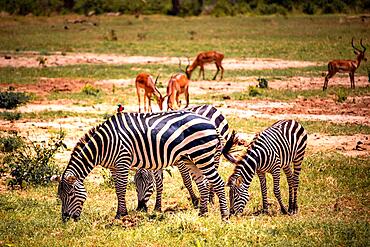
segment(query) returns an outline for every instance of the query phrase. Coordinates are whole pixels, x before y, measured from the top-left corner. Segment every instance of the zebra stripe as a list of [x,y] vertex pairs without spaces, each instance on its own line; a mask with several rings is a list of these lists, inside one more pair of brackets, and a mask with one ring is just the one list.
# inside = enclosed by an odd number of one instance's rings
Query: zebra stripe
[[[208,193],[208,182],[200,172],[190,170],[185,164],[186,159],[181,159],[175,164],[177,165],[183,180],[185,186],[190,194],[191,200],[195,208],[198,206],[199,201],[192,187],[192,176],[197,186],[200,194]],[[221,139],[224,143],[231,138],[231,134],[229,130],[229,126],[226,119],[218,109],[211,105],[202,105],[200,106],[191,107],[183,109],[185,110],[194,112],[209,119],[215,126],[219,133]],[[159,176],[156,171],[152,171],[153,175],[149,177],[139,173],[148,173],[143,168],[137,171],[135,178],[135,182],[137,189],[138,197],[145,201],[138,201],[138,210],[147,210],[146,204],[154,191],[154,182],[151,178],[155,177],[161,180],[155,180],[158,186],[163,186],[163,176]],[[161,192],[156,192],[156,205],[154,210],[161,211],[161,204],[160,202],[162,197]],[[213,197],[213,193],[210,193],[210,201]],[[221,157],[215,157],[218,159]],[[143,179],[149,179],[146,181]]]
[[[255,173],[259,176],[263,205],[263,212],[268,212],[267,191],[265,173],[272,173],[274,184],[274,193],[280,205],[281,211],[284,215],[285,213],[294,214],[298,212],[297,195],[299,180],[299,176],[301,169],[301,164],[303,160],[307,143],[307,135],[303,127],[297,122],[293,120],[283,120],[277,122],[270,127],[255,136],[246,154],[239,159],[228,157],[236,166],[233,173],[228,179],[230,206],[230,214],[241,213],[249,199],[248,189]],[[282,168],[286,175],[289,187],[289,208],[287,210],[282,201],[279,184],[280,182],[280,172]],[[293,162],[293,173],[290,165]]]
[[[215,159],[222,148],[218,133],[215,127],[209,120],[194,113],[185,111],[178,111],[174,112],[152,113],[118,113],[100,125],[92,129],[80,139],[73,151],[69,162],[62,176],[58,191],[62,202],[62,216],[64,220],[70,217],[77,219],[82,211],[82,206],[86,198],[86,191],[82,182],[95,166],[100,165],[110,169],[114,178],[118,203],[116,219],[128,214],[125,199],[129,168],[135,167],[158,170],[171,165],[182,157],[186,157],[194,164],[194,168],[199,170],[212,184],[219,199],[221,215],[224,219],[228,217],[228,212],[223,182],[216,169],[218,165]],[[202,209],[207,211],[207,202],[203,199]]]

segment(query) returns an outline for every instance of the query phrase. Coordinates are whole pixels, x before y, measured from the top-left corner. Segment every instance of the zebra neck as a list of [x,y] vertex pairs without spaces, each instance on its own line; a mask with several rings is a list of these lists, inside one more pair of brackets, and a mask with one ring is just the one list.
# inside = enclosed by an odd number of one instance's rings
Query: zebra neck
[[238,171],[243,178],[244,182],[248,185],[251,183],[253,177],[256,172],[258,165],[260,161],[260,158],[256,150],[249,150],[247,154],[240,162],[236,169],[238,170],[240,171]]

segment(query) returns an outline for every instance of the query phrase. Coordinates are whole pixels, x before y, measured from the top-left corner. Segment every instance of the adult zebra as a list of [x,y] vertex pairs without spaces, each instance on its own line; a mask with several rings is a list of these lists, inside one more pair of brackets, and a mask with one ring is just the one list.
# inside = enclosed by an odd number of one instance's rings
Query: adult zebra
[[[157,170],[171,165],[183,156],[190,160],[193,164],[191,168],[202,172],[215,189],[216,194],[219,198],[221,215],[223,219],[228,219],[228,211],[225,194],[224,184],[216,169],[215,158],[221,150],[222,146],[216,129],[212,123],[207,119],[191,112],[181,111],[174,112],[154,113],[119,113],[113,116],[100,125],[92,129],[81,139],[72,152],[70,160],[60,179],[58,194],[62,202],[62,217],[64,221],[71,217],[76,220],[80,217],[83,204],[87,196],[83,181],[95,166],[100,165],[110,169],[114,178],[118,203],[116,219],[128,214],[125,198],[128,174],[129,169],[133,167],[142,167],[152,170]],[[207,213],[207,195],[201,195],[201,214]]]
[[[138,210],[147,211],[147,203],[154,190],[154,182],[157,188],[156,199],[154,210],[161,211],[161,205],[163,186],[163,171],[149,171],[145,169],[139,169],[136,173],[134,179],[137,188],[138,204]],[[211,105],[201,105],[199,106],[185,108],[184,110],[195,112],[197,114],[205,117],[211,121],[215,126],[219,133],[220,137],[223,142],[229,142],[234,144],[234,135],[230,131],[228,122],[221,112],[218,109]],[[200,174],[192,171],[185,165],[186,159],[182,158],[175,164],[177,165],[183,180],[184,184],[190,195],[194,207],[198,207],[199,200],[192,188],[192,176],[197,186],[199,191],[206,194],[208,190],[208,181]],[[212,200],[213,194],[211,191],[209,200]]]
[[[265,173],[268,172],[272,174],[274,185],[274,193],[280,205],[282,214],[294,214],[298,212],[297,195],[299,180],[299,176],[307,142],[307,135],[303,127],[297,122],[293,120],[282,120],[277,122],[257,135],[255,137],[245,155],[238,159],[231,157],[228,158],[236,165],[232,175],[228,179],[230,206],[230,213],[233,214],[242,212],[249,198],[248,190],[254,174],[257,173],[260,181],[263,203],[263,212],[268,213],[267,193]],[[289,188],[289,208],[287,210],[282,201],[279,184],[280,182],[280,172],[282,168],[285,174],[286,174]],[[290,164],[293,163],[293,173]]]

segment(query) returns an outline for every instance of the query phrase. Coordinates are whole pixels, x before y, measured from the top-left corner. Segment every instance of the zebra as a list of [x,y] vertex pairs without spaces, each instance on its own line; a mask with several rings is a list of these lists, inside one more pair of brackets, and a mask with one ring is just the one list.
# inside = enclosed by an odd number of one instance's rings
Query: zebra
[[[163,184],[163,173],[157,174],[161,171],[147,171],[144,169],[140,169],[136,172],[134,180],[137,188],[138,200],[138,210],[147,211],[147,206],[146,204],[154,191],[154,183],[156,183],[157,191],[156,201],[154,209],[156,211],[161,211],[161,203]],[[183,109],[185,110],[194,112],[209,119],[216,127],[220,134],[221,140],[226,141],[231,139],[232,137],[227,120],[218,109],[211,105],[199,105],[201,106],[190,107]],[[185,186],[189,193],[193,206],[197,208],[199,200],[192,188],[192,184],[191,175],[198,186],[198,190],[206,191],[208,188],[208,183],[201,174],[194,174],[185,164],[186,160],[184,158],[179,160],[176,164],[180,172]],[[210,202],[213,198],[213,193],[210,191]],[[152,172],[152,176],[148,174]]]
[[[229,160],[236,165],[232,174],[228,179],[227,186],[229,186],[230,214],[234,214],[241,213],[249,199],[248,189],[255,173],[259,176],[263,206],[262,213],[268,213],[267,191],[265,173],[268,172],[272,174],[274,185],[274,193],[280,205],[281,213],[286,214],[295,214],[298,212],[297,195],[299,180],[299,176],[301,169],[301,164],[304,158],[305,150],[307,143],[307,134],[303,126],[294,120],[282,120],[275,123],[270,127],[256,135],[249,148],[244,155],[237,159],[229,156]],[[282,201],[279,185],[280,181],[280,172],[281,168],[286,173],[289,189],[289,208],[287,210]],[[291,168],[290,163],[293,163],[293,172]]]
[[[62,203],[62,218],[64,222],[70,218],[77,221],[80,217],[87,194],[83,181],[96,165],[100,165],[110,169],[114,179],[118,204],[115,218],[119,219],[123,216],[128,215],[125,198],[128,179],[128,172],[130,168],[145,168],[151,170],[158,170],[173,164],[181,157],[185,157],[192,162],[191,169],[201,172],[212,185],[219,199],[219,205],[222,219],[226,220],[229,216],[224,187],[224,183],[216,169],[217,164],[215,158],[220,152],[227,152],[230,144],[226,143],[223,147],[215,126],[207,119],[194,113],[186,111],[174,111],[172,112],[148,113],[117,113],[98,126],[94,127],[80,139],[73,150],[68,164],[59,180],[58,193]],[[207,194],[201,195],[200,215],[207,213]]]

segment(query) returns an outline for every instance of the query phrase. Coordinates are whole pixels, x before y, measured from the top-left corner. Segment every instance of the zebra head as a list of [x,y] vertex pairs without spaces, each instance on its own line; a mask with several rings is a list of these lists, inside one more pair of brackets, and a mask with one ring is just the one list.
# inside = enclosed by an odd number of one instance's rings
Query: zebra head
[[139,211],[143,211],[147,212],[147,207],[146,203],[148,202],[151,195],[153,194],[154,190],[154,182],[155,184],[154,178],[152,173],[153,172],[146,169],[140,168],[136,173],[134,177],[134,181],[136,185],[136,188],[138,200],[138,205],[137,210]]
[[67,221],[71,216],[75,221],[79,220],[80,215],[82,210],[83,203],[84,203],[87,197],[87,193],[85,188],[83,182],[72,175],[68,175],[61,178],[58,188],[58,194],[62,202],[62,217],[63,221]]
[[235,214],[242,213],[249,199],[249,195],[247,185],[243,182],[243,178],[239,175],[231,175],[229,179],[227,185],[229,188],[230,211],[230,215]]

